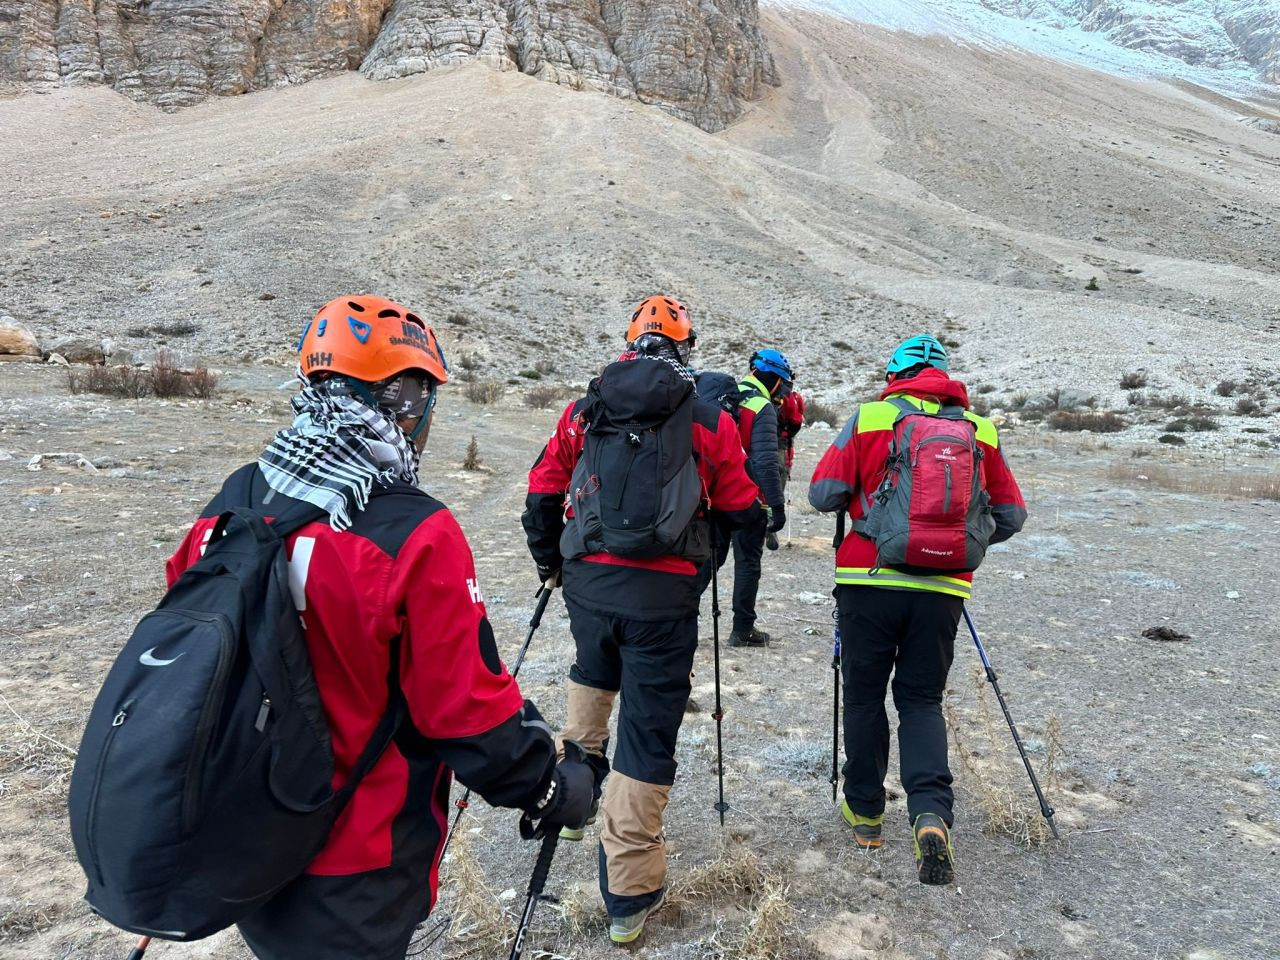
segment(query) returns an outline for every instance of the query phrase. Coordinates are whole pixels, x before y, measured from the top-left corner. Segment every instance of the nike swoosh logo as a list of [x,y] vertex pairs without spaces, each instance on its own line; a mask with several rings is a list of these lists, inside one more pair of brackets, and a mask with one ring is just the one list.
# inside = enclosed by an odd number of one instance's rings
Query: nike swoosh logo
[[152,647],[143,653],[139,658],[140,663],[147,666],[163,667],[173,663],[182,656],[185,655],[185,651],[170,659],[158,659],[151,655],[157,647]]

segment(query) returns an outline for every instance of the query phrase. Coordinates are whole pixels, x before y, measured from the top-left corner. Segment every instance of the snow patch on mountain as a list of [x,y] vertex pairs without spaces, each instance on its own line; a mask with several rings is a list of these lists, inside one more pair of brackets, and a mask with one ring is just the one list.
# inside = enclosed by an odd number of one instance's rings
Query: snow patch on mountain
[[775,5],[809,7],[880,27],[925,35],[940,34],[965,43],[1016,48],[1055,59],[1136,78],[1174,77],[1235,94],[1259,94],[1280,78],[1280,3],[1275,0],[793,0],[765,0]]

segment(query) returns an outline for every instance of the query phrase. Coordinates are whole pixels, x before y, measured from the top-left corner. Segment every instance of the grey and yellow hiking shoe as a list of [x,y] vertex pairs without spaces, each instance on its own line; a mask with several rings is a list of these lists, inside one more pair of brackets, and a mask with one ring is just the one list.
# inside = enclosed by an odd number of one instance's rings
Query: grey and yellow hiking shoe
[[728,641],[730,647],[761,647],[769,645],[771,638],[768,633],[753,628],[748,631],[743,631],[735,629],[731,632]]
[[954,856],[948,828],[945,822],[939,815],[932,813],[923,813],[916,817],[914,828],[914,850],[920,882],[929,885],[943,885],[951,883],[954,878]]
[[853,812],[845,799],[841,805],[841,813],[844,820],[852,827],[855,841],[859,847],[866,849],[880,848],[882,841],[882,832],[883,814],[875,817],[865,817]]
[[634,914],[623,917],[610,917],[609,935],[612,942],[621,945],[629,944],[635,941],[642,933],[646,920],[663,905],[665,898],[665,887],[660,893],[658,898],[654,903]]
[[589,811],[588,817],[582,827],[578,828],[562,827],[559,835],[560,839],[571,841],[580,841],[584,838],[587,827],[595,823],[599,809],[599,799],[595,799],[592,804]]

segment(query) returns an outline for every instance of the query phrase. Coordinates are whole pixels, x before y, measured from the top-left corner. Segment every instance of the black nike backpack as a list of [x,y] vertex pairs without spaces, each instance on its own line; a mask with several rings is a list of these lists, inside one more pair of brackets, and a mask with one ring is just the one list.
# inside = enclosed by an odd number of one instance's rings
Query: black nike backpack
[[230,508],[218,517],[203,557],[180,576],[155,610],[143,617],[112,667],[92,708],[72,775],[69,797],[70,828],[77,856],[89,880],[86,899],[91,909],[114,925],[139,934],[184,941],[204,938],[248,915],[304,870],[324,846],[332,825],[359,782],[390,742],[404,714],[393,649],[389,706],[345,785],[335,791],[333,749],[300,623],[290,592],[284,537],[326,514],[309,504],[294,503],[272,524],[248,508]]
[[571,476],[568,494],[570,511],[561,540],[562,555],[568,559],[601,552],[637,560],[677,554],[699,564],[710,555],[708,526],[701,518],[704,495],[693,449],[694,385],[665,360],[642,358],[610,364],[591,384],[581,415],[586,423],[583,450]]

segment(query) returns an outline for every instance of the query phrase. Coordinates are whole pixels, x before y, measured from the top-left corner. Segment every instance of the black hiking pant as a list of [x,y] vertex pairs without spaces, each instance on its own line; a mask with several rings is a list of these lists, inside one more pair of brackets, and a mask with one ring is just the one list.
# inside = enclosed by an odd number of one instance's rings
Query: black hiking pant
[[[717,531],[717,540],[714,560],[717,570],[724,566],[731,546],[734,558],[734,581],[732,595],[732,630],[743,633],[750,633],[757,619],[755,608],[762,568],[762,563],[768,519],[762,509],[758,517],[745,526],[727,534],[724,530]],[[709,561],[700,572],[703,592],[711,582],[712,568]]]
[[836,590],[841,646],[845,746],[844,795],[852,812],[869,818],[881,815],[885,808],[884,781],[888,764],[889,728],[884,699],[892,676],[892,695],[899,719],[898,733],[901,777],[906,792],[910,823],[925,811],[940,815],[949,826],[953,821],[952,775],[947,762],[947,733],[941,707],[963,603],[958,597],[921,590],[896,590],[874,587],[838,585]]

